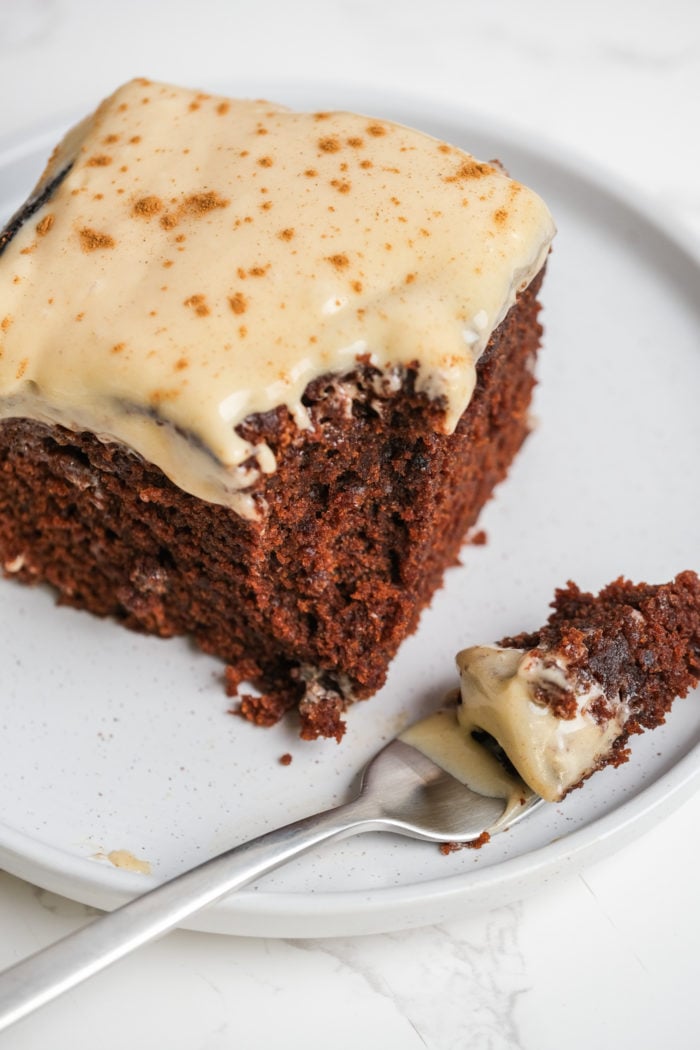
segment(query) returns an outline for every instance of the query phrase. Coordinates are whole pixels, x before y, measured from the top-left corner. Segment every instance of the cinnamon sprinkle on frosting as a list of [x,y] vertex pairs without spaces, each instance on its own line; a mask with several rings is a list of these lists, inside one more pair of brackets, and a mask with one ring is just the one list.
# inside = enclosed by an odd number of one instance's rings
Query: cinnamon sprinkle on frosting
[[[467,406],[475,385],[475,363],[516,297],[542,267],[555,228],[543,201],[494,166],[433,138],[391,122],[343,112],[296,113],[266,101],[238,101],[167,85],[132,80],[68,135],[49,162],[39,189],[57,181],[51,196],[7,244],[0,260],[0,318],[14,318],[11,328],[3,325],[0,364],[0,418],[9,409],[113,436],[163,470],[182,489],[251,517],[260,511],[248,490],[260,473],[276,469],[272,450],[243,438],[240,425],[248,415],[288,407],[295,419],[304,420],[303,394],[309,382],[328,372],[342,374],[359,356],[383,372],[417,365],[416,389],[440,403],[439,428],[452,431]],[[60,345],[61,355],[44,351]]]

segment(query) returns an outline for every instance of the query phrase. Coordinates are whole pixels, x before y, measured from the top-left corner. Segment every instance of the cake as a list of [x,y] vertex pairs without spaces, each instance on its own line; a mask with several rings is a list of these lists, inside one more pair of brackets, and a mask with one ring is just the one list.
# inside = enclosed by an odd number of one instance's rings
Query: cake
[[138,79],[121,87],[59,143],[36,189],[0,236],[0,559],[8,577],[53,586],[61,602],[162,637],[185,635],[226,663],[228,687],[246,718],[270,725],[296,705],[304,738],[342,737],[346,705],[378,691],[399,645],[411,631],[528,432],[528,408],[540,335],[538,293],[554,229],[547,207],[533,191],[456,147],[386,120],[339,112],[296,113],[266,101],[238,101]]
[[558,801],[599,769],[627,761],[629,736],[662,725],[675,699],[686,695],[700,680],[700,580],[694,571],[685,571],[665,585],[635,584],[620,578],[595,595],[583,592],[573,583],[556,592],[551,617],[540,630],[503,639],[498,646],[478,646],[461,651],[457,658],[461,682],[461,701],[456,715],[463,732],[484,731],[495,739],[526,784],[548,801]]
[[399,737],[478,794],[504,801],[499,817],[473,841],[444,843],[440,850],[447,855],[466,846],[477,850],[529,810],[537,796],[551,803],[560,801],[599,770],[627,762],[630,736],[662,725],[675,700],[700,684],[700,577],[689,569],[664,585],[634,584],[620,577],[596,595],[582,592],[573,582],[555,592],[551,617],[540,630],[503,639],[500,643],[472,646],[456,654],[461,685],[446,700],[444,707],[404,730]]

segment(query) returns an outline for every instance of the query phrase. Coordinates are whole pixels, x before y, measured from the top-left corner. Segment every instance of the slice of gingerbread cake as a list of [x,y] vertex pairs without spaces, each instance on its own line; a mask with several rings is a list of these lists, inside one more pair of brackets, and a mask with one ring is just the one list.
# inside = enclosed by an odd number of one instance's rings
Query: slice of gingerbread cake
[[457,658],[461,679],[461,700],[456,716],[464,732],[484,731],[494,738],[524,781],[547,801],[557,801],[597,770],[627,760],[629,736],[662,725],[676,697],[683,697],[700,681],[700,580],[694,571],[685,571],[668,583],[657,586],[617,579],[597,595],[581,592],[573,582],[556,592],[551,617],[540,630],[504,639],[498,646],[477,646],[462,651]]
[[0,237],[0,559],[8,576],[55,587],[61,601],[161,637],[185,634],[228,663],[229,688],[254,679],[262,691],[241,701],[244,715],[267,725],[298,704],[303,736],[342,736],[345,705],[378,690],[399,644],[410,632],[525,437],[539,335],[537,294],[554,229],[548,209],[534,192],[458,148],[388,121],[342,112],[297,113],[265,101],[237,101],[139,79],[122,87],[62,140],[36,189]]

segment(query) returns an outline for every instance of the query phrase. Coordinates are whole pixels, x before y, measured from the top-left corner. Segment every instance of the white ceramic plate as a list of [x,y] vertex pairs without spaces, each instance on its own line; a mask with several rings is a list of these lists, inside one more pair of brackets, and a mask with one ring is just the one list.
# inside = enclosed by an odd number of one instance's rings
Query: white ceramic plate
[[[698,564],[700,385],[698,255],[677,229],[585,163],[479,122],[471,116],[418,101],[268,84],[246,86],[242,91],[310,108],[347,107],[412,124],[488,158],[499,156],[514,175],[536,188],[548,202],[560,227],[544,290],[546,336],[534,413],[540,421],[506,482],[481,518],[489,538],[487,547],[465,548],[462,567],[451,570],[417,634],[404,645],[382,694],[350,711],[345,742],[302,743],[289,723],[262,731],[228,714],[220,665],[182,642],[142,638],[72,610],[57,609],[49,593],[0,581],[0,656],[2,660],[0,864],[13,874],[82,902],[108,908],[237,842],[343,800],[366,759],[408,722],[435,706],[455,682],[454,653],[464,646],[543,623],[553,590],[570,578],[593,590],[620,574],[657,583]],[[621,769],[604,771],[560,805],[546,807],[481,850],[442,856],[435,847],[389,836],[365,836],[322,848],[192,919],[192,928],[260,936],[312,936],[356,934],[415,926],[510,901],[629,840],[687,796],[699,782],[700,704],[694,695],[678,703],[665,727],[633,741],[633,759]],[[54,127],[0,151],[0,213],[7,216],[27,192],[62,129]],[[116,868],[104,857],[112,850],[126,850],[152,865],[151,876]],[[277,761],[287,751],[294,757],[288,768]]]

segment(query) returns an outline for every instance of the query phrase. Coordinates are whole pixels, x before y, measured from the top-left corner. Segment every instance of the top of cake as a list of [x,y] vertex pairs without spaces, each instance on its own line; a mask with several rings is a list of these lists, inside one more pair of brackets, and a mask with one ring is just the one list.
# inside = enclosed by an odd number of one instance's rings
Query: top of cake
[[24,415],[121,441],[161,468],[180,488],[253,517],[254,505],[246,491],[261,473],[275,470],[274,455],[265,444],[250,445],[235,429],[248,415],[286,405],[301,428],[310,424],[301,399],[308,382],[326,373],[347,374],[361,361],[375,365],[396,383],[404,367],[417,367],[417,387],[444,404],[443,427],[451,431],[468,405],[475,383],[475,362],[518,295],[542,267],[555,229],[547,208],[535,193],[454,146],[388,121],[342,112],[296,113],[266,101],[237,101],[137,79],[120,88],[60,143],[0,261],[0,417]]

